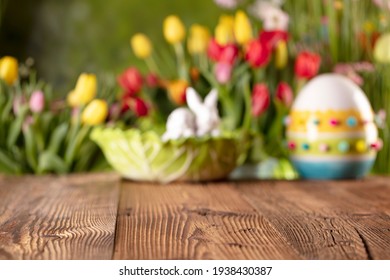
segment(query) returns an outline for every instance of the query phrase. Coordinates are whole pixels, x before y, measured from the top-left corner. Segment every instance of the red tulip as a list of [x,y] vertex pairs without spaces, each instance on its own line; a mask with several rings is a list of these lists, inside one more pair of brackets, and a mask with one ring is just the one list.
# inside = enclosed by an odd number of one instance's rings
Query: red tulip
[[129,110],[133,111],[136,116],[139,117],[145,116],[148,115],[148,107],[144,101],[143,99],[136,97],[131,97],[123,100],[121,111],[123,113],[127,112]]
[[133,109],[135,113],[138,117],[140,117],[148,115],[148,107],[144,101],[143,99],[138,98],[134,98],[134,107]]
[[218,43],[215,38],[212,38],[209,43],[207,51],[207,53],[210,59],[214,61],[219,61],[223,50],[223,47],[220,45]]
[[295,65],[295,74],[299,77],[297,78],[306,79],[310,79],[316,75],[318,73],[321,61],[321,57],[318,54],[305,51],[299,54],[296,60]]
[[139,92],[142,87],[143,83],[143,79],[141,74],[140,73],[136,68],[132,67],[132,68],[127,69],[123,74],[118,77],[118,81],[122,88],[128,92],[133,94]]
[[262,83],[255,85],[252,92],[252,115],[257,117],[264,113],[268,108],[270,104],[270,97],[268,88],[266,84]]
[[227,44],[229,45],[224,46],[222,52],[218,61],[221,62],[227,63],[232,65],[235,61],[238,56],[239,52],[238,48],[236,45],[232,44]]
[[265,45],[260,42],[260,40],[253,40],[248,43],[246,51],[245,56],[246,61],[253,67],[256,68],[265,66],[269,61],[270,57],[270,50]]
[[279,41],[287,41],[288,39],[288,33],[284,31],[278,30],[276,31],[262,31],[259,36],[259,39],[262,44],[263,45],[264,45],[271,51],[274,49]]
[[284,82],[280,82],[277,87],[276,94],[276,99],[277,99],[282,102],[282,103],[288,107],[290,107],[293,101],[293,92],[291,88],[288,84]]
[[148,73],[150,74],[147,74],[145,81],[146,81],[147,86],[153,88],[158,86],[159,84],[159,78],[156,74],[152,73]]

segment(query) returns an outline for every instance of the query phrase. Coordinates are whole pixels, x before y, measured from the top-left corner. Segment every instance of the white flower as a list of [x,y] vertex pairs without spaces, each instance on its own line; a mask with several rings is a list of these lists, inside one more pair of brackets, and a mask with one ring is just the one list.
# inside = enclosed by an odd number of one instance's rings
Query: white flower
[[273,0],[269,1],[261,0],[257,0],[250,8],[250,12],[256,17],[263,21],[263,26],[264,30],[268,31],[277,30],[281,30],[285,31],[288,29],[289,19],[289,15],[279,8],[282,3],[282,0]]
[[242,0],[214,0],[214,1],[218,6],[228,9],[232,9],[236,8],[239,3]]

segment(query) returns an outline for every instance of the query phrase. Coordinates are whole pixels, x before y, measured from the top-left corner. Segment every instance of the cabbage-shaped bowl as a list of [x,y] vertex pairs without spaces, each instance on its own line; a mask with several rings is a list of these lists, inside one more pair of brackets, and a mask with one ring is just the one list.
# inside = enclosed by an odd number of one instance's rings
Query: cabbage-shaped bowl
[[221,180],[227,177],[236,167],[239,161],[243,146],[242,139],[233,133],[225,133],[219,136],[215,137],[188,138],[163,142],[158,134],[153,131],[142,132],[136,129],[123,130],[118,128],[106,128],[96,127],[91,134],[91,139],[99,145],[110,165],[125,178],[136,181],[144,181],[166,183],[174,181],[208,181]]

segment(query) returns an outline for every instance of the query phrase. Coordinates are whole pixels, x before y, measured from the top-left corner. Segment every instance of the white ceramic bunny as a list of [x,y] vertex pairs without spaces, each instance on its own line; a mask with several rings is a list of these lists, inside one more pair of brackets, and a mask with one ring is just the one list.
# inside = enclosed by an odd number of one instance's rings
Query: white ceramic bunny
[[198,93],[194,89],[189,87],[186,91],[186,95],[187,103],[190,109],[184,108],[178,108],[171,113],[168,118],[166,128],[167,130],[162,137],[163,142],[172,139],[186,138],[196,136],[200,137],[209,134],[213,136],[219,135],[220,118],[218,114],[217,102],[218,100],[218,92],[214,89],[207,95],[203,103]]
[[219,131],[220,119],[218,112],[217,104],[218,100],[218,93],[216,89],[211,90],[209,94],[205,97],[204,104],[201,99],[201,98],[197,92],[192,88],[188,88],[186,92],[187,103],[189,107],[196,117],[196,135],[200,137],[209,134],[213,136],[219,135]]
[[195,116],[189,109],[185,108],[178,108],[171,113],[168,118],[166,127],[166,131],[162,137],[162,141],[167,141],[171,139],[188,138],[196,135],[196,126],[195,128],[196,123]]

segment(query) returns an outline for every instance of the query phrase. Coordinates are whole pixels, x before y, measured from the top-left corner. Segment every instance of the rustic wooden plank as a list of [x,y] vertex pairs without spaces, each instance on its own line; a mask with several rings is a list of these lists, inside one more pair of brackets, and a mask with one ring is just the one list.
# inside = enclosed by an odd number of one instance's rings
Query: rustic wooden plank
[[378,178],[358,181],[339,181],[271,182],[257,182],[242,184],[236,187],[255,208],[271,222],[274,227],[288,240],[295,249],[308,259],[390,259],[390,220],[387,214],[390,209],[389,200],[383,201],[389,198],[389,185],[384,184],[383,180],[379,180],[382,185],[378,185]]
[[116,218],[119,195],[119,178],[112,174],[95,174],[65,177],[0,177],[0,259],[111,259],[113,251]]
[[205,185],[195,184],[178,184],[164,185],[142,184],[127,182],[122,185],[122,191],[119,209],[114,257],[116,259],[299,259],[300,255],[285,240],[274,228],[245,201],[230,183],[217,183]]

